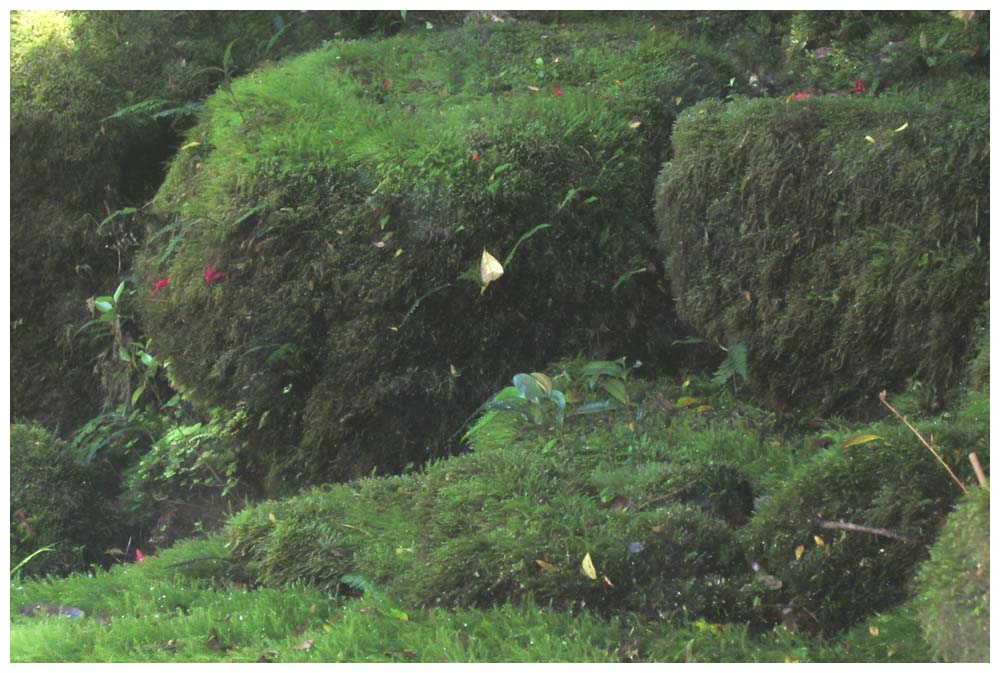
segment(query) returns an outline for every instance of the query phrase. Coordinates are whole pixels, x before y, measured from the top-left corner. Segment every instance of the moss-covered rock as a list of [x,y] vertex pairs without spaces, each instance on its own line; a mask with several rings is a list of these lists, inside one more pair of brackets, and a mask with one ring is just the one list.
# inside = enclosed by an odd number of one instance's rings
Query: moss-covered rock
[[874,407],[875,394],[885,388],[900,390],[913,378],[929,386],[938,400],[961,379],[979,315],[988,296],[989,130],[988,81],[980,77],[981,93],[972,101],[934,100],[917,96],[815,96],[805,100],[706,101],[687,110],[678,121],[672,140],[675,156],[663,171],[657,194],[657,215],[679,314],[703,334],[724,345],[744,341],[749,347],[750,386],[764,401],[830,411]]
[[[128,399],[128,386],[115,386],[112,380],[128,375],[116,368],[109,339],[91,342],[74,334],[89,318],[85,299],[110,293],[131,271],[131,259],[142,231],[131,215],[108,216],[126,207],[139,208],[153,195],[163,176],[163,164],[178,145],[180,131],[189,125],[202,97],[219,85],[226,46],[235,39],[227,68],[236,73],[247,72],[263,59],[273,60],[318,44],[342,30],[344,38],[365,34],[385,23],[386,13],[373,12],[53,11],[30,11],[11,13],[11,272],[12,412],[15,418],[36,420],[67,434],[102,408]],[[134,338],[140,330],[133,323],[124,328]]]
[[[828,632],[847,627],[873,612],[886,610],[910,598],[909,582],[950,509],[963,493],[947,472],[907,428],[895,422],[866,427],[862,435],[839,434],[833,444],[800,464],[781,486],[763,500],[748,526],[741,533],[749,559],[784,585],[771,595],[773,601],[804,611],[812,625]],[[975,483],[966,454],[975,448],[986,468],[988,464],[988,405],[968,412],[914,424],[925,437],[932,437],[941,455],[965,484]],[[877,530],[873,533],[850,528],[850,524]],[[851,445],[860,438],[866,442]]]
[[37,555],[20,570],[23,576],[37,576],[83,570],[90,564],[105,560],[107,547],[125,546],[126,541],[115,538],[123,532],[123,518],[113,505],[118,486],[115,474],[106,464],[83,465],[75,461],[64,443],[42,427],[14,423],[11,427],[10,475],[11,479],[10,500],[10,555],[13,566],[39,550],[49,546],[53,549]]
[[936,657],[946,662],[989,662],[990,637],[989,540],[990,526],[989,487],[973,489],[948,518],[939,538],[930,551],[930,559],[920,566],[916,582],[918,593],[916,601],[921,617],[924,634]]
[[[211,97],[201,124],[190,133],[156,200],[162,217],[141,261],[143,284],[169,277],[169,289],[143,305],[143,317],[161,355],[172,360],[174,379],[190,399],[204,406],[232,406],[241,400],[257,423],[263,466],[278,464],[298,483],[364,474],[374,468],[394,470],[450,449],[446,439],[456,424],[518,368],[530,371],[559,353],[628,354],[650,363],[662,360],[675,325],[658,285],[649,197],[675,109],[716,90],[727,78],[726,66],[715,55],[695,51],[671,35],[627,22],[553,29],[528,23],[468,23],[462,29],[333,46],[234,82],[231,92]],[[478,269],[484,249],[502,262],[506,273],[483,290]]]

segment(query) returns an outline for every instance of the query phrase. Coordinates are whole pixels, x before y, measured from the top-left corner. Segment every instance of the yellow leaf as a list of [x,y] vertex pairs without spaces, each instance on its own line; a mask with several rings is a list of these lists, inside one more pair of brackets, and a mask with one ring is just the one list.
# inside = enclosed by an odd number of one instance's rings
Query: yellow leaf
[[546,571],[554,569],[554,565],[538,558],[535,562],[541,569]]
[[707,404],[703,404],[696,407],[695,411],[699,413],[703,413],[708,411],[712,409],[712,406]]
[[403,249],[401,248],[396,250],[394,257],[395,256],[396,257],[400,256],[403,252]]
[[391,326],[388,329],[391,331],[399,332],[399,328],[396,326]]
[[322,626],[324,632],[328,632],[326,633],[332,632],[332,628],[329,624],[325,623]]
[[681,396],[676,402],[676,406],[680,407],[684,407],[688,406],[701,404],[703,401],[699,398],[688,396]]
[[869,135],[866,135],[865,138],[866,141],[872,144],[876,144],[876,139]]
[[452,363],[450,366],[450,373],[452,377],[458,377],[459,373],[455,366]]
[[908,122],[905,122],[904,124],[894,130],[894,132],[898,133],[903,131],[907,129],[908,127]]
[[805,549],[804,545],[800,545],[796,547],[795,552],[795,556],[796,560],[800,560],[803,555],[805,551]]
[[686,379],[683,383],[682,385],[682,389],[687,389],[689,386],[691,382],[691,380],[690,379]]
[[582,560],[581,567],[585,575],[592,580],[597,580],[597,572],[590,555],[589,551]]
[[276,522],[276,518],[274,514],[273,513],[269,513],[268,515],[268,519],[272,522]]
[[869,627],[869,633],[874,637],[878,637],[879,635],[879,630],[877,626],[871,625]]
[[818,536],[814,536],[814,540],[816,545],[822,547],[826,546],[826,544],[822,537]]
[[791,655],[786,655],[784,663],[798,663],[800,662],[796,659],[792,658]]
[[499,261],[494,257],[484,248],[481,259],[480,266],[480,272],[481,282],[486,285],[502,276],[505,271]]
[[636,129],[640,127],[642,123],[640,119],[636,118],[634,118],[629,122],[628,126],[632,129]]
[[549,377],[543,373],[538,372],[534,372],[529,375],[536,380],[542,387],[546,394],[551,394],[553,390],[553,383]]
[[201,142],[194,141],[183,145],[179,150],[184,151],[195,147],[200,146]]
[[571,404],[579,402],[583,399],[580,395],[572,392],[565,392],[565,398],[566,402]]
[[877,440],[884,440],[883,437],[873,434],[859,434],[861,435],[856,435],[844,440],[842,447],[846,449],[850,447],[867,443]]
[[680,106],[683,100],[683,96],[679,96],[675,98],[675,104],[676,106]]

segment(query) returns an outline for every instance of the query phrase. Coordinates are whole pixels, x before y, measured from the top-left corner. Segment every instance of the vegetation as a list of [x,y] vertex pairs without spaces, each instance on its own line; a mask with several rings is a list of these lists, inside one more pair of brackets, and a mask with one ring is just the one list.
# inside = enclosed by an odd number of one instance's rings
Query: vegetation
[[11,661],[361,661],[842,662],[989,661],[989,188],[989,20],[984,12],[406,12],[12,12],[12,192]]

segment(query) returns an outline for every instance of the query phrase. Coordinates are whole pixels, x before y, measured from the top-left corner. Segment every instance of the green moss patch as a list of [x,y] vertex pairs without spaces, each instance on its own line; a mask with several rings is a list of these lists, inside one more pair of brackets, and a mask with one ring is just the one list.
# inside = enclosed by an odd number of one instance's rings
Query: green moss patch
[[937,658],[950,662],[988,662],[990,634],[989,551],[989,487],[973,489],[949,517],[939,538],[930,551],[930,559],[921,566],[917,578],[918,596],[916,600],[925,637]]
[[782,405],[793,404],[828,411],[876,407],[875,394],[885,388],[900,390],[913,379],[927,385],[936,404],[961,378],[980,312],[988,295],[988,117],[985,97],[961,104],[912,96],[817,96],[804,100],[766,100],[697,104],[681,116],[672,139],[675,156],[663,172],[657,196],[658,218],[678,312],[702,333],[724,345],[744,341],[749,347],[750,384],[762,401]]
[[[717,57],[694,51],[675,37],[630,24],[552,28],[528,24],[472,24],[456,30],[333,46],[239,80],[207,102],[207,113],[174,163],[156,201],[162,215],[140,265],[145,284],[169,277],[169,289],[144,305],[143,318],[161,354],[172,360],[175,383],[197,404],[232,406],[240,399],[259,423],[257,446],[295,445],[272,460],[297,484],[368,473],[372,467],[395,470],[446,450],[454,424],[496,389],[512,365],[535,369],[555,354],[623,349],[653,363],[663,355],[674,326],[653,272],[625,276],[654,262],[649,194],[675,111],[686,102],[717,90],[727,73]],[[484,248],[505,266],[504,276],[482,290],[478,270]],[[210,267],[220,277],[207,284],[204,273]]]

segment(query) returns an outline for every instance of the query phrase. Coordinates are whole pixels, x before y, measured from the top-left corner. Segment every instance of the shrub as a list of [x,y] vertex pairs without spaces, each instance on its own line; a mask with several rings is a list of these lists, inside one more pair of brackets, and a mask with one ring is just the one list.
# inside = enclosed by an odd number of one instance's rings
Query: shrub
[[968,497],[963,499],[949,516],[940,536],[930,551],[930,558],[921,565],[916,578],[917,594],[916,600],[924,635],[938,659],[949,662],[988,662],[990,637],[989,550],[989,487],[972,489]]

